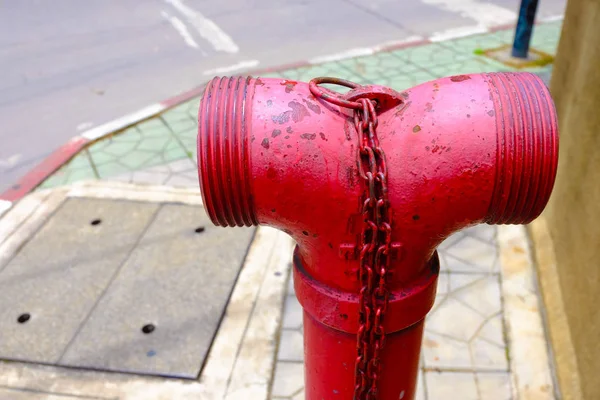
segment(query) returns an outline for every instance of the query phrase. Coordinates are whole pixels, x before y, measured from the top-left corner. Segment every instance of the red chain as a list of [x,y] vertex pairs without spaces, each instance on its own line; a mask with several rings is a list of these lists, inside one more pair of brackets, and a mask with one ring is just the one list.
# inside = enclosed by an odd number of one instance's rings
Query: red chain
[[376,132],[378,121],[374,101],[362,97],[354,101],[349,101],[334,92],[317,86],[322,83],[336,84],[356,89],[358,84],[334,78],[321,77],[311,80],[309,87],[314,96],[342,107],[354,109],[354,123],[358,138],[357,164],[360,177],[364,180],[366,189],[363,197],[362,208],[363,222],[359,260],[360,267],[358,272],[361,285],[359,296],[359,320],[360,324],[357,335],[357,356],[355,364],[355,383],[354,400],[376,400],[378,396],[378,385],[381,368],[381,352],[385,344],[385,334],[383,322],[389,299],[389,292],[387,288],[387,281],[389,276],[391,232],[391,215],[388,197],[386,157],[380,145]]

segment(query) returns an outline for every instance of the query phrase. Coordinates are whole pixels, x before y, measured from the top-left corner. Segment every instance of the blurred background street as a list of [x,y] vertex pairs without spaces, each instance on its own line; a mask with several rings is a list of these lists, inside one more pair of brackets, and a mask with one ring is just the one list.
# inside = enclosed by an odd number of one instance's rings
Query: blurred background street
[[[348,0],[229,0],[220,2],[197,0],[135,0],[43,1],[25,0],[0,4],[0,63],[2,67],[0,78],[0,189],[5,189],[68,139],[81,132],[203,83],[214,75],[227,74],[307,60],[322,60],[347,52],[361,56],[361,49],[414,39],[418,37],[442,40],[515,23],[519,0],[374,0],[370,1]],[[550,19],[563,15],[565,0],[545,0],[540,2],[537,19]]]

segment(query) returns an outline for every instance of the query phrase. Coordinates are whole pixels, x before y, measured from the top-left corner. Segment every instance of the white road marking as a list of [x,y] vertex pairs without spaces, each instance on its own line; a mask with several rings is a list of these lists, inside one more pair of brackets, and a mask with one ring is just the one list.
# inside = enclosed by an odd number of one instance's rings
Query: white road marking
[[469,36],[477,34],[485,33],[489,30],[485,26],[478,25],[474,26],[467,26],[449,29],[444,31],[434,32],[430,37],[431,42],[437,42]]
[[189,22],[198,32],[206,40],[213,46],[215,50],[230,53],[237,53],[239,48],[230,36],[211,20],[203,16],[202,14],[186,5],[180,0],[165,0],[165,2],[171,5],[187,18]]
[[1,216],[12,206],[12,202],[7,200],[0,199],[0,216]]
[[161,11],[161,15],[170,22],[175,29],[182,37],[185,43],[190,47],[197,49],[199,48],[198,43],[194,39],[188,30],[185,24],[178,18],[170,15],[166,11]]
[[229,66],[221,67],[204,71],[202,75],[215,75],[237,71],[255,67],[260,64],[258,60],[246,60]]
[[93,125],[93,123],[91,122],[84,122],[77,125],[76,130],[79,131],[83,131],[92,127]]
[[82,137],[91,141],[99,138],[114,131],[122,129],[130,125],[155,115],[163,111],[166,107],[158,103],[156,103],[143,108],[137,111],[91,129],[81,134]]
[[473,19],[477,24],[487,28],[495,26],[507,24],[516,22],[517,17],[517,13],[508,9],[499,6],[491,3],[475,0],[421,0],[423,3],[437,6],[442,9],[459,14],[463,17]]
[[5,159],[0,159],[0,167],[6,169],[10,168],[17,164],[17,162],[21,159],[22,155],[23,154],[15,154]]
[[314,57],[308,61],[311,64],[319,64],[327,62],[338,61],[355,57],[371,55],[384,49],[391,46],[411,43],[423,40],[423,37],[419,36],[410,36],[403,40],[386,42],[376,46],[361,48],[354,48],[341,52],[328,55]]
[[357,57],[371,55],[375,52],[373,48],[353,48],[348,50],[341,52],[328,55],[314,57],[308,61],[311,64],[319,64],[328,62],[337,61]]

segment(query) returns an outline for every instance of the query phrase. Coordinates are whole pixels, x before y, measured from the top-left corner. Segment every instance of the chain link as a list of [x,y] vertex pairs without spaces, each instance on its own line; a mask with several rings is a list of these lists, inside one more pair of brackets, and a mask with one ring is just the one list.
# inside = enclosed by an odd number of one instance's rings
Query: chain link
[[376,102],[363,97],[350,101],[336,93],[317,85],[325,83],[341,85],[354,89],[360,85],[336,78],[322,77],[311,80],[309,87],[313,95],[338,106],[354,109],[354,124],[358,137],[357,163],[359,176],[363,179],[365,186],[362,205],[363,224],[361,233],[358,274],[361,287],[359,294],[359,328],[357,334],[357,355],[355,363],[355,381],[354,400],[378,400],[378,385],[381,373],[381,352],[385,345],[384,317],[389,302],[388,279],[390,275],[390,254],[392,225],[387,184],[387,168],[385,152],[380,146],[376,131],[378,120],[376,112]]
[[354,111],[354,125],[358,134],[359,146],[357,153],[357,160],[359,175],[364,180],[366,188],[362,210],[363,224],[361,239],[361,250],[359,258],[359,276],[361,287],[359,295],[359,319],[360,325],[357,337],[357,356],[355,370],[355,400],[374,400],[378,398],[378,386],[381,369],[381,352],[385,344],[385,332],[383,326],[383,321],[389,298],[387,283],[389,274],[391,235],[391,223],[387,185],[387,173],[385,152],[380,146],[376,131],[378,121],[373,101],[363,98],[356,100],[362,107]]

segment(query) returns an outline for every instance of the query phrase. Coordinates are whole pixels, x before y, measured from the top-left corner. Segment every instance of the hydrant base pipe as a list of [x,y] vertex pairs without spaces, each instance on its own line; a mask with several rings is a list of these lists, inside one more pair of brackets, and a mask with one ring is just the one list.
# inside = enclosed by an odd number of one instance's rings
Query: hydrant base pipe
[[[305,391],[307,399],[318,399],[329,393],[332,398],[348,399],[352,398],[354,387],[347,384],[354,379],[354,366],[356,357],[359,303],[357,295],[335,290],[329,287],[324,287],[307,275],[296,250],[294,257],[294,280],[295,292],[304,310],[304,326],[305,348],[305,366],[306,384]],[[431,308],[435,300],[436,285],[439,272],[439,260],[436,252],[430,261],[422,278],[413,283],[413,287],[392,294],[387,313],[394,318],[387,318],[385,326],[386,332],[385,346],[386,350],[381,361],[386,367],[382,372],[381,381],[384,386],[379,389],[386,399],[412,399],[416,389],[417,375],[423,328],[423,318]]]
[[[555,179],[558,156],[558,135],[555,111],[548,90],[537,76],[527,73],[492,73],[455,76],[428,82],[401,93],[379,86],[359,86],[344,95],[346,99],[367,98],[377,101],[377,138],[386,155],[388,196],[391,212],[389,279],[385,283],[390,300],[382,320],[386,340],[379,357],[367,361],[381,364],[376,388],[378,400],[413,399],[424,318],[434,302],[439,265],[435,249],[449,234],[475,223],[506,224],[528,223],[540,214],[547,202]],[[352,110],[313,96],[307,84],[284,79],[216,78],[208,85],[200,104],[198,144],[199,177],[206,211],[217,226],[271,225],[288,233],[298,242],[293,261],[296,294],[304,309],[307,400],[353,399],[360,294],[364,290],[359,273],[359,256],[364,218],[362,211],[367,189],[359,174],[357,162],[358,142]]]

